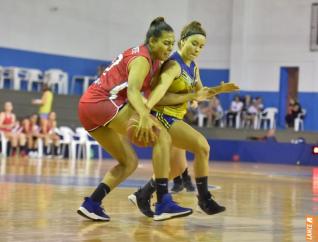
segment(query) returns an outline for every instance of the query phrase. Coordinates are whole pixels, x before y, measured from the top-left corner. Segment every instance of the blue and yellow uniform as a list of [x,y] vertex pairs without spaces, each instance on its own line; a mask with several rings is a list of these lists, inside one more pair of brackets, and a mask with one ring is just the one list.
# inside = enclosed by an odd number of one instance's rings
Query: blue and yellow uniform
[[[167,91],[168,92],[178,94],[184,94],[193,92],[195,88],[196,82],[196,66],[194,62],[191,62],[190,66],[186,65],[178,52],[174,52],[168,60],[172,60],[177,62],[181,68],[181,72],[180,76],[175,79],[170,86]],[[151,113],[168,129],[170,128],[174,121],[183,119],[187,111],[187,102],[179,104],[176,105],[160,106],[159,105],[154,107]]]

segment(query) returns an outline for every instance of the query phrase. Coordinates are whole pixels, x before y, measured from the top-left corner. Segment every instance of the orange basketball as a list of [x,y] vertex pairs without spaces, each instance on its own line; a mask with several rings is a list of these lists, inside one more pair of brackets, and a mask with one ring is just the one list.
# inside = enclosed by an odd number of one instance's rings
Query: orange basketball
[[[134,144],[140,147],[154,146],[152,145],[155,143],[150,140],[147,144],[146,141],[144,139],[138,140],[136,136],[139,120],[139,115],[137,114],[133,114],[129,120],[127,126],[127,135],[129,140]],[[158,128],[154,127],[153,128],[153,129],[156,135],[158,136],[160,131],[159,130]],[[152,119],[157,121],[156,118],[151,115],[150,115]]]

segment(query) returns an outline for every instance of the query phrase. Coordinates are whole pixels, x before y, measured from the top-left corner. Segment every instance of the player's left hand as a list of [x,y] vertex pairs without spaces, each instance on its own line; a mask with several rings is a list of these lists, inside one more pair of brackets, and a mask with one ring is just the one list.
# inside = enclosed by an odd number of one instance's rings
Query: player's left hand
[[202,88],[196,92],[196,96],[195,101],[199,101],[198,102],[206,100],[211,98],[215,95],[217,94],[215,89],[207,87],[204,87]]
[[230,83],[224,83],[222,80],[221,84],[218,89],[220,89],[216,92],[221,93],[228,93],[232,92],[237,91],[240,89],[239,86],[238,86],[234,83],[228,82]]

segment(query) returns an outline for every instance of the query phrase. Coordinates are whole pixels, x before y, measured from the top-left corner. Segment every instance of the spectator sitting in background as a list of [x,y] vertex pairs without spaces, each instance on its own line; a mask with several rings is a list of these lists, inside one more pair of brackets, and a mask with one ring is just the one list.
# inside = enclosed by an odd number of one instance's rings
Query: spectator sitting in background
[[[41,126],[41,133],[43,134],[44,138],[44,155],[49,157],[49,156],[53,155],[54,156],[58,156],[58,150],[60,143],[60,138],[55,131],[57,127],[56,114],[55,112],[51,112],[49,113],[48,122],[45,123],[45,126]],[[51,143],[53,148],[49,154],[49,148],[48,148]]]
[[16,116],[13,112],[13,107],[12,103],[8,101],[9,102],[5,102],[4,107],[4,111],[2,112],[0,112],[0,131],[2,131],[6,139],[11,143],[12,155],[14,157],[17,151],[18,141],[18,137],[14,131],[13,133],[13,129],[16,124]]
[[287,127],[292,128],[294,127],[294,121],[298,114],[302,112],[301,106],[297,101],[296,99],[292,98],[290,98],[288,107],[287,114],[285,117]]
[[216,121],[220,120],[222,118],[223,114],[223,109],[218,98],[215,95],[213,98],[207,101],[200,102],[199,107],[200,112],[206,116],[207,118],[207,127],[212,127],[212,124],[216,124]]
[[243,99],[242,98],[243,105],[242,112],[246,112],[248,108],[248,107],[252,105],[252,97],[249,95],[245,95]]
[[23,132],[26,136],[28,149],[28,154],[31,158],[35,158],[38,157],[37,149],[38,145],[38,139],[42,138],[43,136],[40,132],[39,119],[37,114],[32,114],[29,119],[24,119],[22,122]]
[[27,155],[26,144],[26,136],[23,132],[22,122],[20,120],[16,120],[14,127],[12,129],[12,133],[17,137],[19,148],[19,155],[23,157]]
[[191,125],[191,124],[195,124],[197,121],[198,107],[198,103],[196,101],[192,101],[188,103],[188,107],[187,112],[184,119],[185,121],[186,122]]
[[257,106],[257,110],[258,108],[259,112],[262,112],[264,109],[264,105],[262,101],[262,98],[260,97],[256,97],[255,100]]
[[242,118],[245,125],[245,127],[252,127],[255,123],[257,116],[262,111],[259,108],[259,107],[258,103],[256,99],[253,99],[251,103],[246,109]]
[[233,101],[231,103],[230,108],[227,113],[226,115],[226,119],[227,125],[228,127],[233,126],[231,127],[235,126],[235,122],[237,115],[239,115],[243,108],[243,102],[241,101],[239,96],[235,96],[233,99]]

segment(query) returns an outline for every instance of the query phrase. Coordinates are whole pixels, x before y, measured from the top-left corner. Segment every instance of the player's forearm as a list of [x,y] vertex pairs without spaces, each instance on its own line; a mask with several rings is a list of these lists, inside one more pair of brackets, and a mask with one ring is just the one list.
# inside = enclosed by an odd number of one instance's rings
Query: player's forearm
[[149,113],[150,112],[146,107],[143,100],[142,96],[139,90],[132,90],[128,91],[128,98],[129,102],[139,115],[143,116]]
[[196,93],[177,94],[175,93],[166,93],[166,94],[158,103],[158,105],[162,106],[167,105],[174,105],[184,103],[186,102],[195,100],[196,96]]

